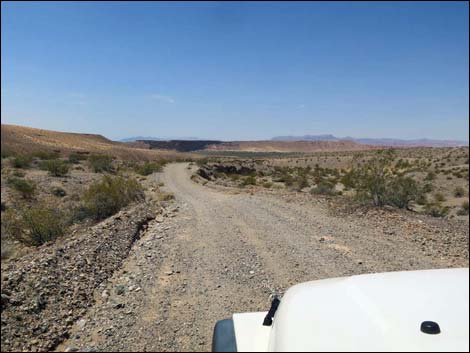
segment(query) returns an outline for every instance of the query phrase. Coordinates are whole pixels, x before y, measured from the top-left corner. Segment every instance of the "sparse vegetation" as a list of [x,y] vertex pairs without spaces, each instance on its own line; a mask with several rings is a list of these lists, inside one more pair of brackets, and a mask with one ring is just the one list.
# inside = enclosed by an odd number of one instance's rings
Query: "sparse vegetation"
[[68,157],[68,159],[69,163],[73,164],[77,164],[81,162],[80,161],[88,159],[87,158],[87,156],[83,154],[77,153],[70,153]]
[[43,170],[47,170],[51,176],[57,177],[61,177],[66,176],[69,172],[70,168],[70,164],[64,161],[56,159],[57,160],[46,160],[42,162],[41,161],[40,168]]
[[161,172],[162,168],[165,163],[164,161],[158,162],[148,162],[148,161],[136,166],[135,165],[134,171],[138,174],[145,176],[149,175],[155,172]]
[[462,187],[459,186],[455,188],[453,192],[454,197],[460,198],[464,196],[465,196],[465,189]]
[[83,196],[83,204],[89,215],[95,219],[104,219],[116,213],[122,208],[126,206],[132,202],[143,198],[143,190],[139,182],[132,178],[125,178],[117,176],[113,176],[105,175],[101,181],[93,183],[86,191]]
[[468,216],[469,214],[469,201],[467,200],[463,202],[460,208],[457,212],[458,215],[463,216]]
[[51,208],[45,205],[36,205],[33,207],[25,209],[22,213],[21,223],[23,227],[23,232],[19,240],[28,245],[39,246],[49,241],[51,241],[63,235],[65,231],[65,227],[61,213],[58,209]]
[[88,157],[88,161],[92,170],[96,173],[109,172],[113,171],[112,170],[112,159],[110,156],[104,155],[99,155],[95,154]]
[[318,185],[311,190],[311,193],[317,195],[331,195],[329,196],[335,195],[335,187],[333,183],[326,181],[321,181]]
[[43,160],[54,160],[60,157],[58,152],[44,151],[37,151],[32,153],[32,157],[34,157]]
[[24,179],[16,177],[10,177],[7,181],[8,185],[17,191],[21,194],[22,198],[27,199],[31,199],[35,193],[36,187],[35,183],[31,181]]
[[15,168],[26,168],[30,167],[31,161],[32,163],[32,159],[30,156],[26,155],[17,155],[12,158],[12,166]]
[[430,203],[426,205],[425,210],[426,214],[430,215],[434,217],[444,217],[448,215],[449,211],[449,207],[440,205],[439,203]]
[[244,178],[241,185],[244,186],[252,185],[256,185],[257,184],[256,179],[257,178],[253,176],[249,176],[245,178]]

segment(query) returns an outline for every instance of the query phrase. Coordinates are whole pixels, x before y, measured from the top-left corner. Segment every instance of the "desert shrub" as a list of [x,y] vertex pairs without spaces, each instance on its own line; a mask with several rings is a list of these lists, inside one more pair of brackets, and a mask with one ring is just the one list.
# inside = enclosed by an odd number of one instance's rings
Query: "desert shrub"
[[88,157],[88,161],[90,166],[95,173],[107,172],[111,172],[112,170],[112,159],[110,156],[104,155],[91,155]]
[[240,175],[238,174],[229,174],[229,178],[233,181],[238,181],[240,179]]
[[429,203],[431,204],[427,204],[425,208],[425,213],[434,217],[445,217],[449,212],[449,207],[444,207],[441,205],[437,203]]
[[1,240],[1,260],[4,260],[10,258],[13,254],[14,251],[11,243]]
[[429,171],[424,179],[427,181],[430,181],[435,180],[436,176],[436,174],[434,172],[430,171]]
[[70,163],[75,164],[78,164],[80,161],[88,159],[87,158],[87,156],[83,154],[77,153],[70,153],[68,157],[69,164]]
[[273,184],[272,182],[265,182],[262,184],[264,188],[271,188]]
[[10,208],[3,212],[1,218],[1,237],[7,239],[14,239],[12,240],[18,239],[22,231],[21,221],[19,215],[14,209]]
[[88,211],[90,216],[96,219],[102,219],[110,216],[116,213],[122,208],[126,206],[132,202],[143,198],[143,190],[139,182],[132,178],[115,177],[106,175],[101,180],[90,185],[83,195],[83,202],[84,206]]
[[63,221],[64,218],[58,210],[44,205],[37,205],[33,207],[23,210],[21,223],[24,228],[23,233],[20,237],[20,241],[28,245],[39,246],[49,241],[51,241],[63,235],[65,231],[65,225]]
[[441,193],[436,193],[435,195],[434,193],[434,198],[436,202],[444,202],[446,200],[444,195]]
[[461,187],[456,187],[453,192],[454,197],[455,197],[459,198],[464,196],[465,194],[465,189]]
[[296,179],[296,183],[295,181],[296,187],[296,189],[300,191],[301,190],[309,186],[309,184],[307,176],[304,174],[300,174]]
[[21,170],[17,169],[15,169],[14,171],[13,169],[12,175],[16,177],[21,178],[25,176],[25,172]]
[[61,160],[46,160],[40,163],[40,169],[45,170],[47,170],[51,176],[57,177],[61,177],[67,175],[70,169],[70,165],[66,162]]
[[400,176],[390,181],[387,186],[387,190],[385,199],[385,203],[399,208],[408,208],[410,202],[418,200],[422,197],[423,193],[418,186],[417,182],[413,178]]
[[167,192],[159,192],[157,196],[157,200],[160,201],[169,201],[174,199],[175,198],[173,193]]
[[63,188],[59,187],[55,187],[52,191],[52,194],[58,197],[62,197],[66,196],[66,192]]
[[350,171],[345,172],[343,176],[340,178],[340,182],[347,188],[354,188],[356,184],[356,176],[354,170],[350,170]]
[[0,152],[1,156],[1,159],[10,158],[8,157],[12,157],[16,154],[12,152],[12,151],[2,147]]
[[335,193],[335,186],[333,183],[326,181],[321,181],[318,185],[311,190],[312,195],[313,194],[320,195],[334,195]]
[[253,176],[249,176],[245,178],[244,178],[242,182],[242,186],[255,185],[256,185],[256,178]]
[[208,163],[208,159],[206,158],[200,158],[202,159],[198,159],[197,158],[196,163],[199,167],[203,167],[202,166],[207,164]]
[[462,216],[463,215],[469,215],[469,201],[467,200],[463,202],[460,209],[457,212],[457,214]]
[[432,192],[434,188],[432,184],[431,183],[427,183],[423,185],[422,190],[423,193],[427,193]]
[[58,152],[44,151],[37,151],[32,153],[32,156],[38,158],[42,160],[53,160],[59,158],[59,154]]
[[32,161],[32,160],[31,156],[25,155],[18,155],[12,158],[12,166],[16,168],[28,168],[30,165]]
[[422,197],[423,191],[419,187],[416,181],[410,177],[405,176],[406,171],[397,172],[393,167],[393,161],[395,157],[395,150],[384,150],[378,152],[368,161],[360,167],[356,168],[353,175],[352,182],[356,189],[358,198],[366,202],[370,201],[373,205],[378,206],[389,205],[401,208],[408,208],[410,202],[415,201]]
[[10,177],[7,181],[8,185],[20,193],[22,197],[26,199],[30,199],[34,194],[36,189],[36,186],[34,182],[25,179],[14,177]]
[[162,171],[162,164],[154,162],[148,162],[135,166],[134,171],[138,174],[145,176],[149,175],[155,172],[159,172]]

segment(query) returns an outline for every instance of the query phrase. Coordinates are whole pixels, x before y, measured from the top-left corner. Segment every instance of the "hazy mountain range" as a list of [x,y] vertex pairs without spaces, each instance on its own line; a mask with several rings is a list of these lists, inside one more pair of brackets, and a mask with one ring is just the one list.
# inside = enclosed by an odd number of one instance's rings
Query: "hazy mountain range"
[[275,141],[341,141],[339,140],[353,141],[362,144],[385,146],[416,146],[439,147],[447,147],[468,146],[470,141],[449,140],[427,139],[428,138],[416,139],[381,138],[355,138],[347,136],[348,137],[339,137],[329,134],[325,134],[321,135],[288,136],[276,136],[271,139]]

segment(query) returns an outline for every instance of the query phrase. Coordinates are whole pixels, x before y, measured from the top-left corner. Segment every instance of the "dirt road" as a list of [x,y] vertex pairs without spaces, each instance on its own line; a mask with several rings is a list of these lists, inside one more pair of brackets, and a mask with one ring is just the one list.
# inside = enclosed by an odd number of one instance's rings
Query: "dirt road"
[[174,192],[176,209],[163,219],[150,224],[146,234],[135,246],[123,270],[116,274],[108,286],[107,295],[103,295],[85,318],[76,324],[72,338],[61,348],[96,350],[141,350],[152,351],[210,350],[212,330],[216,320],[230,317],[235,312],[268,310],[270,293],[281,293],[290,286],[299,282],[346,275],[395,270],[449,267],[454,264],[445,259],[425,254],[417,243],[396,234],[387,234],[383,227],[373,227],[364,219],[342,219],[329,215],[325,208],[311,203],[290,203],[278,197],[266,195],[235,194],[205,187],[192,181],[186,164],[169,164],[160,177],[169,191]]

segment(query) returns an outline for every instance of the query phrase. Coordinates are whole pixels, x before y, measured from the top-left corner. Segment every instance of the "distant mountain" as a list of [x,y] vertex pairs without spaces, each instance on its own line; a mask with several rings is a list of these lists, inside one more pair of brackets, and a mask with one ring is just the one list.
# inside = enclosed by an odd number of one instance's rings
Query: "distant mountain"
[[163,138],[159,137],[155,137],[135,136],[137,137],[133,137],[125,138],[118,141],[121,142],[126,142],[147,141],[161,141],[180,140],[186,140],[193,141],[204,140],[196,137],[171,137]]
[[271,140],[276,141],[336,141],[340,139],[330,134],[324,134],[322,135],[315,135],[293,136],[278,136],[271,139]]
[[342,140],[351,141],[362,144],[381,146],[402,147],[415,147],[419,146],[428,147],[449,147],[468,146],[470,141],[449,140],[445,140],[429,139],[425,138],[421,139],[412,139],[408,140],[404,139],[388,138],[364,138],[342,137],[336,137],[330,134],[325,134],[323,135],[315,135],[293,136],[281,136],[273,137],[272,140],[277,141],[338,141]]

